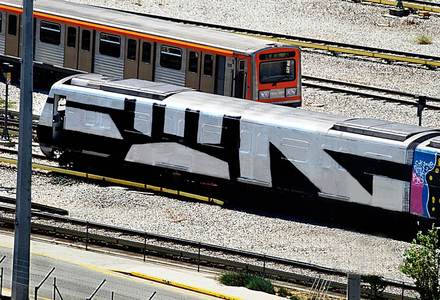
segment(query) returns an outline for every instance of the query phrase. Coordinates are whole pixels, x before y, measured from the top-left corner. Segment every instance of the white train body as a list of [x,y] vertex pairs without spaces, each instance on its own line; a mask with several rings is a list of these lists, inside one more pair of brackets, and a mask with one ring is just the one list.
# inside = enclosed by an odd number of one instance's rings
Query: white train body
[[387,210],[414,214],[435,219],[440,206],[437,197],[439,189],[437,181],[439,161],[437,157],[440,150],[436,138],[440,138],[440,130],[371,119],[355,119],[234,99],[227,97],[198,92],[182,87],[133,79],[112,81],[98,75],[91,74],[75,76],[56,83],[52,88],[42,113],[38,129],[41,146],[45,153],[49,153],[55,149],[86,154],[139,165],[153,166],[245,185],[298,193],[381,208]]

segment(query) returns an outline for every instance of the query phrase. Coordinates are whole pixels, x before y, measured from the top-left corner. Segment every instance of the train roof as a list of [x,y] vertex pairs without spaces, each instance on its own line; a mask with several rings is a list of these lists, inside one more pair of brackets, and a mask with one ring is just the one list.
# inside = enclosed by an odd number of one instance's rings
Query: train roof
[[313,131],[326,132],[330,130],[336,132],[354,134],[385,139],[399,142],[403,142],[420,133],[432,131],[439,132],[436,129],[382,120],[365,118],[352,118],[324,113],[314,112],[271,104],[267,104],[246,100],[200,92],[187,88],[159,82],[152,82],[136,79],[113,80],[98,74],[80,74],[63,80],[54,85],[55,90],[63,89],[63,84],[114,93],[125,98],[129,96],[135,96],[140,100],[146,98],[160,101],[169,108],[188,109],[222,117],[226,115],[232,117],[239,117],[244,120],[258,124],[267,124],[289,128],[295,128],[307,131]]
[[[202,27],[189,24],[179,23],[146,16],[137,15],[106,8],[86,5],[59,0],[39,0],[34,2],[34,12],[37,12],[70,18],[95,24],[118,28],[155,36],[161,37],[213,47],[243,53],[252,53],[258,50],[280,44],[257,38],[240,35],[234,33],[207,28]],[[22,8],[22,0],[1,0],[0,4]]]

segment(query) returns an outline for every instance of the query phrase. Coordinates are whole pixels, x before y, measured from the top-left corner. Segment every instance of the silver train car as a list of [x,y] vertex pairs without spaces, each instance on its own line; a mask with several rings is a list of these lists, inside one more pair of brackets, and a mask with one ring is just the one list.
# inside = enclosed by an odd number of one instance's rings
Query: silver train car
[[[301,86],[300,49],[297,47],[248,36],[177,22],[105,8],[59,0],[37,0],[34,9],[34,56],[37,87],[53,78],[61,78],[79,72],[97,73],[121,79],[134,78],[167,83],[188,87],[205,92],[264,102],[297,106],[301,106]],[[19,63],[18,58],[22,49],[20,44],[22,4],[22,0],[0,0],[0,63],[4,61]]]
[[184,87],[135,79],[110,80],[100,75],[88,74],[69,77],[53,85],[41,115],[38,127],[38,136],[42,150],[49,156],[55,152],[64,153],[80,153],[85,156],[99,158],[139,166],[149,166],[200,178],[205,182],[222,183],[293,193],[351,203],[428,218],[437,218],[440,210],[440,130],[373,119],[344,117],[252,102],[195,91]]

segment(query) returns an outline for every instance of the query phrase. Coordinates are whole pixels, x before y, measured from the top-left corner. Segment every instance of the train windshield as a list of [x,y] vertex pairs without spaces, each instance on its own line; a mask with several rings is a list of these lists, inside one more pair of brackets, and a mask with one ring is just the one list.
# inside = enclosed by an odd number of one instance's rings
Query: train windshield
[[260,83],[274,83],[278,82],[291,81],[295,80],[295,61],[291,59],[292,60],[281,60],[265,62],[260,63],[259,73],[260,71],[259,77]]

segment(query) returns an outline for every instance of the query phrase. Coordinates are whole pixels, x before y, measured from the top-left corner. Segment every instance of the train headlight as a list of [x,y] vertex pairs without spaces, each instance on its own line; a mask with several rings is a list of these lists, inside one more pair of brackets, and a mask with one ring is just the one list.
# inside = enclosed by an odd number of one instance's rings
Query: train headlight
[[290,97],[298,95],[297,94],[297,88],[287,88],[286,91],[286,97]]
[[269,99],[270,97],[270,91],[268,90],[264,90],[266,91],[259,91],[259,99]]

